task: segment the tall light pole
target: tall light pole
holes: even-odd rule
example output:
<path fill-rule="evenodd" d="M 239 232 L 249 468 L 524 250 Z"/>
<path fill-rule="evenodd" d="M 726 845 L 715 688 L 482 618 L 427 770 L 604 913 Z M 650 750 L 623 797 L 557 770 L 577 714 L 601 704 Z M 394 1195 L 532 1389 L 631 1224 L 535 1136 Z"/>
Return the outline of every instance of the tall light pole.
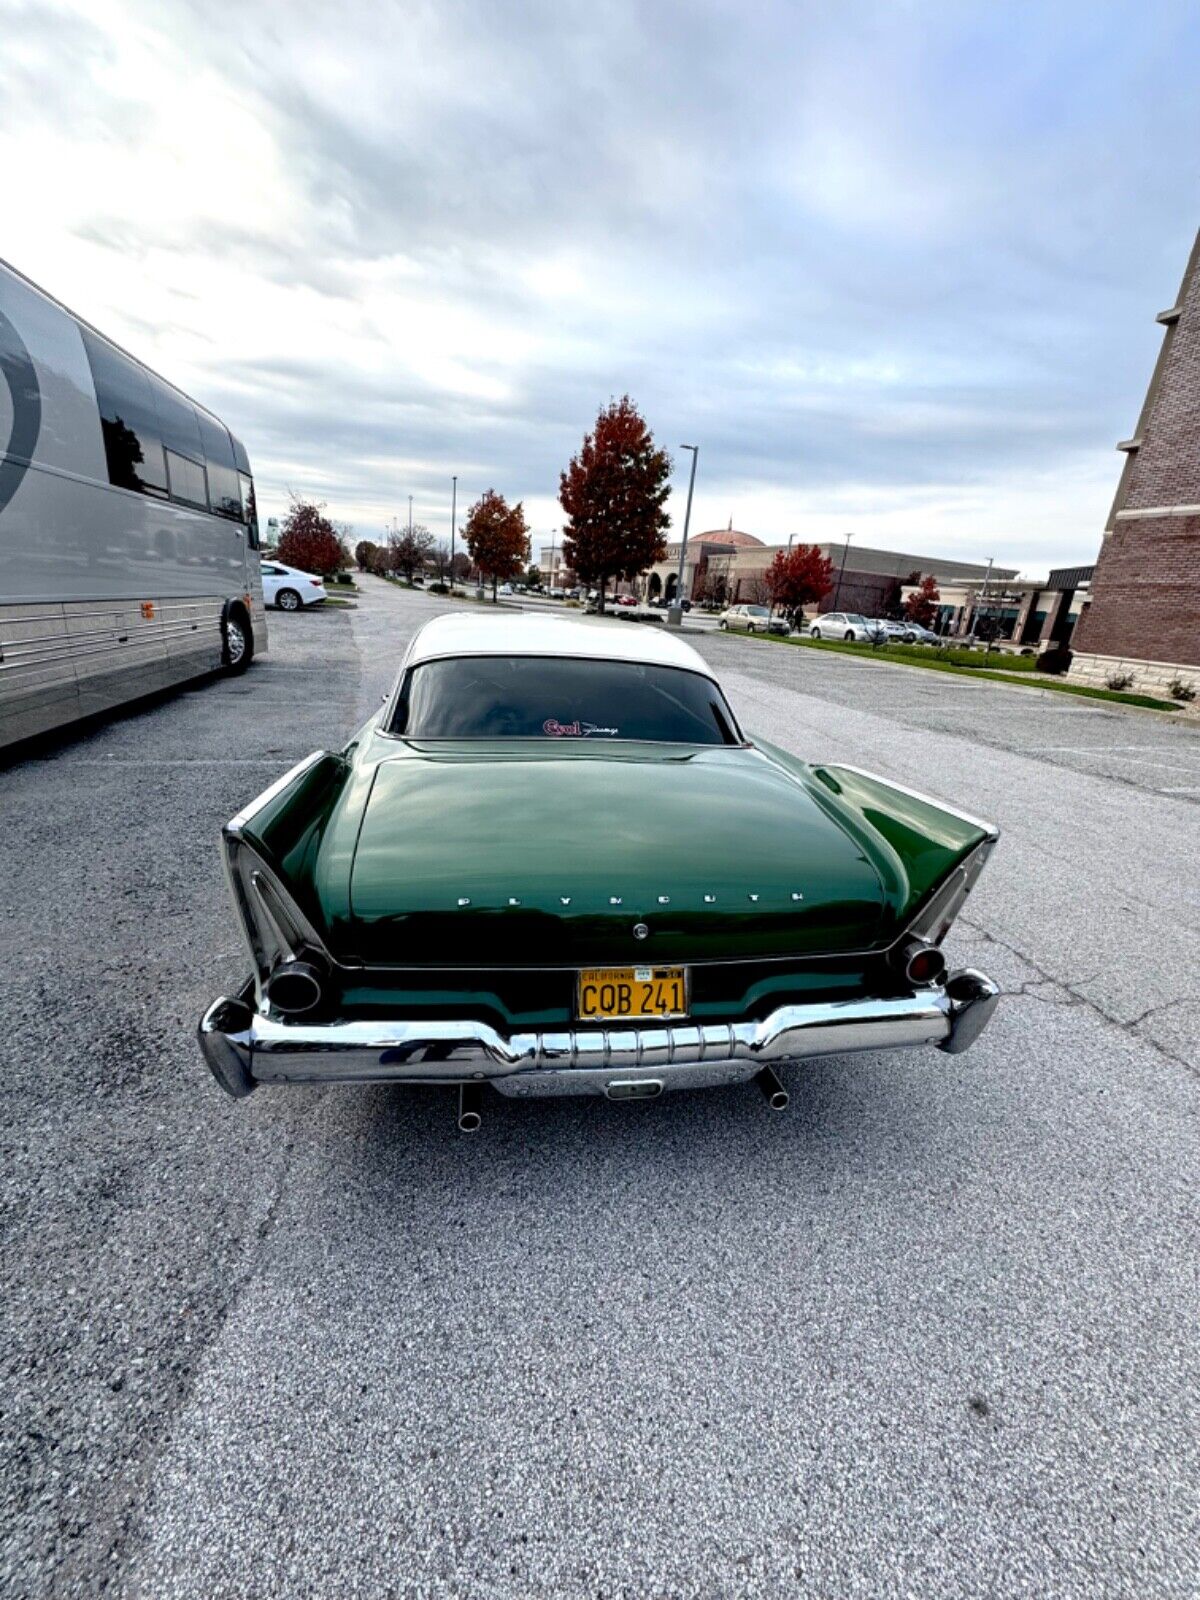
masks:
<path fill-rule="evenodd" d="M 988 591 L 990 583 L 990 578 L 995 557 L 989 557 L 983 585 L 976 606 L 976 621 L 973 627 L 973 631 L 977 631 L 978 620 L 981 615 L 986 616 Z M 990 654 L 991 643 L 990 638 L 986 642 L 985 654 Z"/>
<path fill-rule="evenodd" d="M 845 570 L 849 546 L 853 533 L 846 533 L 845 538 L 845 545 L 837 582 L 832 610 L 837 611 L 843 575 Z"/>
<path fill-rule="evenodd" d="M 455 575 L 454 571 L 456 526 L 456 501 L 457 477 L 455 474 L 452 478 L 452 520 L 450 550 L 450 593 L 453 595 Z"/>
<path fill-rule="evenodd" d="M 412 515 L 413 497 L 410 493 L 408 497 L 408 532 L 411 537 L 412 531 Z"/>
<path fill-rule="evenodd" d="M 683 610 L 682 606 L 685 563 L 691 511 L 698 456 L 698 447 L 685 444 L 678 448 L 692 452 L 692 459 L 685 513 L 685 521 L 679 556 L 675 602 L 668 610 L 668 624 L 675 626 L 682 626 Z"/>

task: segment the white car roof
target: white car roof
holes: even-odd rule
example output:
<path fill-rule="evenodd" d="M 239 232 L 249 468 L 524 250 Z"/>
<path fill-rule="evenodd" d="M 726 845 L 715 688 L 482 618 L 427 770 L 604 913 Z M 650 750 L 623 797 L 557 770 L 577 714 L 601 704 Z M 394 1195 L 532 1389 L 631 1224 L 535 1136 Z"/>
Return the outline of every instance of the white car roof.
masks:
<path fill-rule="evenodd" d="M 591 658 L 679 667 L 714 679 L 712 669 L 694 649 L 677 637 L 649 624 L 635 624 L 538 616 L 525 613 L 504 616 L 449 613 L 430 620 L 414 635 L 404 665 L 410 666 L 432 659 L 477 655 L 543 655 L 549 657 Z"/>

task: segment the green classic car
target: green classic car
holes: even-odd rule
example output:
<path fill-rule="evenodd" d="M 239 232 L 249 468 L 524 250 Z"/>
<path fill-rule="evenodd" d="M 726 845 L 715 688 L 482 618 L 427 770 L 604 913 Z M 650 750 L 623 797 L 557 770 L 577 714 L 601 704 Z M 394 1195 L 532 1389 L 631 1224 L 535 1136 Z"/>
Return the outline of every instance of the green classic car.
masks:
<path fill-rule="evenodd" d="M 445 614 L 414 637 L 386 703 L 341 753 L 314 752 L 225 826 L 226 873 L 254 969 L 239 995 L 217 999 L 199 1024 L 200 1044 L 218 1083 L 238 1097 L 262 1083 L 385 1082 L 458 1086 L 460 1127 L 477 1128 L 484 1085 L 511 1096 L 595 1094 L 640 1100 L 669 1089 L 757 1080 L 774 1107 L 788 1100 L 775 1068 L 807 1057 L 926 1044 L 957 1054 L 976 1038 L 996 1006 L 997 986 L 973 969 L 949 974 L 939 947 L 998 837 L 994 826 L 852 767 L 812 764 L 744 735 L 709 666 L 677 636 L 583 621 Z"/>

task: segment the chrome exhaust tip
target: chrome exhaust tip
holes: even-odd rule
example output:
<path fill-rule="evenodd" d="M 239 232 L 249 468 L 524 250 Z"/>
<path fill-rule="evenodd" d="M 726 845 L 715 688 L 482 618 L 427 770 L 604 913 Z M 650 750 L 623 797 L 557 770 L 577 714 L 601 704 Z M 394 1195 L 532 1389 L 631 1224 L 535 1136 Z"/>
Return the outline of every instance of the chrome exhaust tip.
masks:
<path fill-rule="evenodd" d="M 480 1108 L 481 1092 L 479 1083 L 462 1083 L 459 1087 L 459 1101 L 457 1123 L 459 1131 L 465 1133 L 472 1133 L 479 1130 L 482 1121 Z"/>
<path fill-rule="evenodd" d="M 322 973 L 308 961 L 291 960 L 283 963 L 271 974 L 264 985 L 264 994 L 273 1007 L 286 1015 L 300 1015 L 313 1009 L 322 998 Z"/>
<path fill-rule="evenodd" d="M 765 1065 L 755 1077 L 755 1081 L 766 1099 L 771 1109 L 777 1111 L 784 1111 L 789 1103 L 789 1093 L 771 1067 Z"/>

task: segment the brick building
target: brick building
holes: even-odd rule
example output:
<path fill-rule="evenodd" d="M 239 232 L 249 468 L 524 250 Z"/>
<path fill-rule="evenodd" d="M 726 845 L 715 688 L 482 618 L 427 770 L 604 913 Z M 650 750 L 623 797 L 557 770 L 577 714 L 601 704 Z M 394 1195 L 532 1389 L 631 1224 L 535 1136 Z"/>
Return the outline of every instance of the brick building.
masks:
<path fill-rule="evenodd" d="M 1198 233 L 1175 305 L 1157 316 L 1166 332 L 1134 436 L 1117 446 L 1127 455 L 1095 568 L 1091 603 L 1075 634 L 1071 677 L 1101 683 L 1115 671 L 1132 674 L 1136 688 L 1160 692 L 1176 676 L 1200 689 L 1200 237 Z"/>

